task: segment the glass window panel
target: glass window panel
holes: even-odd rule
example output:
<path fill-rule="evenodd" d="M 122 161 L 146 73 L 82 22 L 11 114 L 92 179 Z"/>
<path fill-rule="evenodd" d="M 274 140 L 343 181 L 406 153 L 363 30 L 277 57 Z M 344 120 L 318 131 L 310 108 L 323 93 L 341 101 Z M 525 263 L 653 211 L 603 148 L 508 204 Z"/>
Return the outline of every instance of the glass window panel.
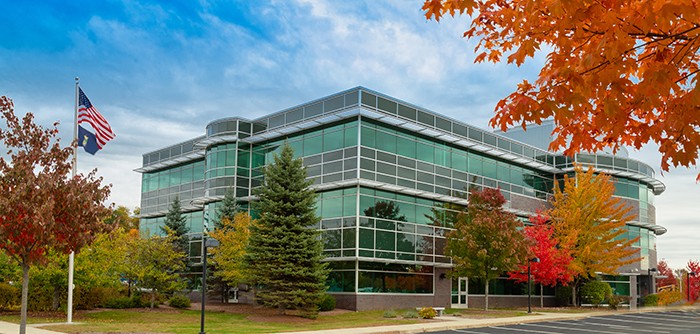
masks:
<path fill-rule="evenodd" d="M 446 119 L 444 119 L 440 117 L 436 117 L 436 125 L 437 127 L 446 131 L 451 132 L 452 130 L 452 122 Z"/>
<path fill-rule="evenodd" d="M 324 246 L 324 250 L 335 249 L 341 249 L 341 238 L 342 234 L 340 229 L 335 229 L 333 230 L 326 230 L 322 231 L 322 239 Z"/>
<path fill-rule="evenodd" d="M 397 103 L 394 102 L 383 98 L 382 97 L 378 97 L 378 109 L 380 109 L 390 113 L 395 114 L 397 113 Z"/>
<path fill-rule="evenodd" d="M 377 172 L 381 173 L 395 176 L 396 174 L 396 166 L 388 164 L 381 162 L 377 162 Z"/>
<path fill-rule="evenodd" d="M 319 102 L 312 105 L 304 107 L 304 117 L 306 118 L 318 115 L 322 113 L 323 111 L 323 107 L 322 102 Z"/>
<path fill-rule="evenodd" d="M 339 109 L 344 107 L 344 96 L 340 96 L 324 101 L 324 111 L 327 112 L 334 110 Z"/>
<path fill-rule="evenodd" d="M 346 147 L 355 146 L 359 144 L 358 141 L 358 131 L 357 126 L 354 126 L 350 128 L 346 128 L 344 131 L 344 146 Z"/>
<path fill-rule="evenodd" d="M 343 237 L 342 244 L 343 248 L 355 248 L 356 246 L 356 229 L 352 228 L 347 228 L 342 230 L 342 239 Z"/>
<path fill-rule="evenodd" d="M 451 153 L 447 150 L 443 148 L 435 148 L 435 157 L 434 162 L 439 165 L 445 166 L 446 167 L 450 167 L 451 165 Z"/>
<path fill-rule="evenodd" d="M 382 131 L 376 131 L 376 147 L 381 150 L 389 152 L 396 152 L 396 137 L 394 134 L 390 134 Z"/>
<path fill-rule="evenodd" d="M 323 142 L 322 137 L 318 136 L 310 137 L 306 137 L 305 135 L 304 142 L 304 155 L 307 156 L 317 154 L 322 152 L 323 150 Z"/>
<path fill-rule="evenodd" d="M 373 197 L 365 196 L 361 196 L 360 199 L 360 209 L 363 214 L 367 216 L 374 216 L 374 209 L 375 201 Z"/>
<path fill-rule="evenodd" d="M 416 142 L 410 139 L 402 137 L 397 137 L 397 146 L 396 153 L 401 156 L 413 158 L 416 158 Z"/>
<path fill-rule="evenodd" d="M 376 130 L 365 127 L 362 127 L 361 132 L 361 144 L 365 146 L 375 148 L 376 146 Z"/>
<path fill-rule="evenodd" d="M 370 229 L 362 228 L 360 228 L 360 233 L 359 238 L 360 236 L 359 244 L 360 248 L 373 249 L 374 249 L 374 230 Z"/>
<path fill-rule="evenodd" d="M 414 109 L 401 104 L 399 104 L 398 107 L 398 114 L 403 117 L 405 117 L 412 120 L 416 120 L 416 110 Z"/>
<path fill-rule="evenodd" d="M 342 198 L 336 197 L 337 198 L 324 199 L 322 202 L 322 217 L 325 218 L 338 217 L 342 216 L 343 211 L 342 208 L 343 203 Z"/>
<path fill-rule="evenodd" d="M 343 148 L 344 144 L 344 138 L 343 140 L 344 131 L 335 131 L 328 133 L 324 133 L 323 138 L 323 150 L 326 152 L 338 149 Z"/>
<path fill-rule="evenodd" d="M 362 104 L 373 107 L 376 107 L 376 98 L 378 98 L 374 95 L 363 91 L 361 93 L 362 96 L 361 101 L 362 99 Z"/>
<path fill-rule="evenodd" d="M 376 230 L 376 249 L 378 250 L 395 251 L 395 237 L 396 233 L 392 231 L 388 231 Z"/>
<path fill-rule="evenodd" d="M 415 252 L 416 238 L 415 234 L 405 233 L 397 233 L 397 251 L 409 253 Z"/>
<path fill-rule="evenodd" d="M 352 196 L 347 196 L 343 197 L 343 215 L 346 216 L 352 216 L 356 214 L 356 197 L 351 195 Z"/>
<path fill-rule="evenodd" d="M 434 126 L 435 124 L 435 117 L 431 114 L 418 110 L 417 113 L 417 120 L 422 123 L 426 124 L 430 126 Z"/>
<path fill-rule="evenodd" d="M 373 160 L 362 158 L 360 162 L 360 168 L 363 169 L 373 171 L 375 170 L 375 164 L 374 160 Z"/>
<path fill-rule="evenodd" d="M 326 174 L 334 173 L 342 171 L 342 161 L 334 161 L 336 162 L 327 163 L 323 165 L 323 173 Z"/>
<path fill-rule="evenodd" d="M 454 169 L 460 170 L 465 172 L 468 170 L 467 167 L 467 156 L 459 153 L 457 151 L 453 151 L 452 154 L 452 162 L 451 167 Z"/>

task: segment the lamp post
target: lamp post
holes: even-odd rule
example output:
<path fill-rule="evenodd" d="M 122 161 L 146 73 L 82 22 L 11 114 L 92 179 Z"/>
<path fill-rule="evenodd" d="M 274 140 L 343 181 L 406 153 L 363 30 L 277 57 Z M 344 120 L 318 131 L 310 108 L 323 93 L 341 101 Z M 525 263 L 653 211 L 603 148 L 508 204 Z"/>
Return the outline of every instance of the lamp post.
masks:
<path fill-rule="evenodd" d="M 540 262 L 539 258 L 535 257 L 536 258 L 529 259 L 528 262 L 528 274 L 527 272 L 528 280 L 528 313 L 531 313 L 531 264 L 532 262 L 536 262 L 536 263 Z"/>
<path fill-rule="evenodd" d="M 689 271 L 687 277 L 687 300 L 690 304 L 691 293 L 690 295 L 690 277 L 693 276 L 693 277 L 697 275 L 697 273 L 692 271 Z"/>
<path fill-rule="evenodd" d="M 657 272 L 657 268 L 649 268 L 648 270 L 649 282 L 648 291 L 649 289 L 648 294 L 652 294 L 656 292 L 655 290 L 655 286 L 653 276 Z"/>

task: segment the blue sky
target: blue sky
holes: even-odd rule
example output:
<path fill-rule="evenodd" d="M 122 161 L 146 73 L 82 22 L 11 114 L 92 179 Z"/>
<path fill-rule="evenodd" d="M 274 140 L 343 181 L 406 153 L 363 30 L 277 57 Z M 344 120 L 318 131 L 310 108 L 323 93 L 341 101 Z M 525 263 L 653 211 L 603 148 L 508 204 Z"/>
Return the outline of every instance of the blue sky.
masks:
<path fill-rule="evenodd" d="M 502 64 L 473 64 L 475 42 L 461 38 L 468 25 L 467 18 L 444 18 L 440 23 L 426 21 L 420 9 L 422 1 L 332 1 L 184 1 L 17 1 L 1 0 L 0 23 L 0 94 L 13 98 L 17 113 L 34 112 L 40 124 L 49 125 L 58 119 L 64 142 L 70 141 L 74 99 L 74 78 L 78 75 L 83 90 L 110 123 L 117 137 L 95 156 L 79 153 L 79 170 L 84 173 L 95 167 L 113 186 L 112 202 L 132 208 L 139 205 L 140 175 L 132 170 L 141 166 L 141 154 L 203 134 L 207 122 L 223 117 L 236 116 L 253 118 L 360 85 L 486 129 L 497 100 L 509 94 L 522 79 L 534 79 L 542 62 L 543 54 L 519 68 Z M 673 268 L 683 267 L 688 259 L 700 259 L 700 246 L 696 241 L 700 233 L 699 210 L 695 199 L 699 189 L 694 180 L 697 170 L 678 169 L 659 177 L 667 186 L 667 192 L 657 198 L 657 222 L 670 231 L 657 239 L 660 258 L 667 258 Z M 630 154 L 658 169 L 659 157 L 653 146 Z"/>

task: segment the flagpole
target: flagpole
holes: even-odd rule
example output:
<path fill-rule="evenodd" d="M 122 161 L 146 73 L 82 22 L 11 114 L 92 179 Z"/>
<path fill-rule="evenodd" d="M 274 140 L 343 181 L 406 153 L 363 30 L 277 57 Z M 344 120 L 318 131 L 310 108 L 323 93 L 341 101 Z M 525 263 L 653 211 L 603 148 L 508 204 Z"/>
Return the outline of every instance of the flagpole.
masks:
<path fill-rule="evenodd" d="M 77 148 L 78 126 L 78 114 L 79 92 L 79 77 L 75 77 L 75 97 L 73 133 L 73 138 L 72 145 L 73 149 L 72 168 L 72 178 L 75 178 L 77 173 Z M 74 259 L 74 253 L 72 250 L 69 255 L 68 289 L 67 306 L 67 323 L 72 323 L 73 299 Z"/>

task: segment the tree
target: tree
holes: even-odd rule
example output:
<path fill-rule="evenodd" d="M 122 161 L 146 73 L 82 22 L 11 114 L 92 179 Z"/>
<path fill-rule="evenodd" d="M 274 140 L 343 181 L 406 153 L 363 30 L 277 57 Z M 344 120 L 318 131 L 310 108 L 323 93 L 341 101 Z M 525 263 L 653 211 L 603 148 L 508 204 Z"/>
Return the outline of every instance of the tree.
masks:
<path fill-rule="evenodd" d="M 0 158 L 0 240 L 0 247 L 20 265 L 23 273 L 20 333 L 26 333 L 26 319 L 29 270 L 31 266 L 42 263 L 46 260 L 46 254 L 51 251 L 67 254 L 73 251 L 78 252 L 85 245 L 92 241 L 97 234 L 109 228 L 102 221 L 110 212 L 103 204 L 110 192 L 110 186 L 101 186 L 102 179 L 95 176 L 95 169 L 87 175 L 80 174 L 69 178 L 72 166 L 70 156 L 73 151 L 71 147 L 61 147 L 56 123 L 48 130 L 34 123 L 34 116 L 29 112 L 20 120 L 14 113 L 13 103 L 7 97 L 0 97 L 0 111 L 8 126 L 0 130 L 0 136 L 7 153 Z"/>
<path fill-rule="evenodd" d="M 541 284 L 541 286 L 555 286 L 559 284 L 566 286 L 573 280 L 573 273 L 570 267 L 572 259 L 568 249 L 559 247 L 559 242 L 554 236 L 554 230 L 553 226 L 549 224 L 549 218 L 541 214 L 538 214 L 529 218 L 533 225 L 524 227 L 524 234 L 530 241 L 530 253 L 533 258 L 538 257 L 539 261 L 530 263 L 530 270 L 533 280 Z M 527 269 L 529 264 L 525 263 L 519 265 L 515 271 L 509 273 L 510 278 L 520 282 L 528 282 Z M 541 292 L 540 296 L 541 306 L 543 308 L 543 296 Z"/>
<path fill-rule="evenodd" d="M 687 269 L 685 285 L 686 289 L 689 285 L 690 297 L 689 302 L 694 303 L 698 298 L 700 290 L 700 262 L 698 261 L 689 260 L 687 265 Z M 690 275 L 687 273 L 695 273 L 694 275 Z M 686 292 L 686 296 L 688 296 L 687 291 Z"/>
<path fill-rule="evenodd" d="M 630 207 L 625 206 L 618 197 L 613 197 L 615 189 L 610 176 L 603 174 L 595 174 L 591 167 L 584 173 L 581 166 L 577 165 L 574 169 L 574 176 L 565 175 L 563 182 L 563 191 L 557 184 L 554 188 L 552 207 L 547 214 L 551 217 L 555 237 L 560 241 L 560 246 L 568 251 L 573 258 L 570 264 L 570 269 L 575 277 L 572 300 L 576 306 L 576 289 L 581 282 L 593 277 L 598 273 L 614 274 L 621 266 L 638 261 L 637 250 L 631 247 L 638 238 L 630 240 L 624 237 L 626 223 L 631 220 Z"/>
<path fill-rule="evenodd" d="M 239 284 L 243 283 L 247 276 L 245 270 L 244 259 L 247 246 L 248 247 L 250 235 L 250 226 L 255 223 L 247 212 L 239 212 L 234 215 L 232 222 L 225 215 L 221 220 L 221 226 L 213 231 L 210 236 L 219 241 L 220 245 L 211 250 L 212 258 L 212 263 L 216 268 L 214 275 L 222 279 L 225 283 L 235 287 Z"/>
<path fill-rule="evenodd" d="M 665 278 L 660 278 L 656 279 L 656 283 L 659 288 L 666 286 L 676 286 L 677 282 L 676 278 L 672 269 L 670 268 L 665 260 L 660 260 L 657 265 L 657 271 L 659 276 L 665 276 Z"/>
<path fill-rule="evenodd" d="M 133 281 L 141 288 L 150 290 L 150 306 L 152 309 L 155 305 L 155 297 L 157 293 L 164 292 L 169 293 L 184 289 L 186 284 L 179 274 L 185 267 L 185 260 L 184 253 L 176 250 L 172 246 L 175 241 L 174 236 L 170 235 L 165 237 L 155 236 L 146 239 L 134 238 L 128 254 L 126 276 Z"/>
<path fill-rule="evenodd" d="M 321 263 L 323 250 L 318 231 L 307 227 L 318 224 L 319 218 L 315 213 L 316 194 L 310 187 L 311 181 L 306 180 L 307 173 L 300 159 L 294 159 L 293 149 L 286 143 L 279 155 L 275 154 L 273 163 L 264 168 L 264 184 L 255 191 L 260 200 L 252 203 L 253 207 L 261 215 L 256 224 L 251 225 L 251 234 L 246 260 L 252 280 L 259 288 L 256 297 L 263 305 L 277 308 L 281 314 L 287 309 L 299 309 L 308 317 L 315 317 L 318 311 L 317 306 L 326 291 L 325 283 L 329 271 L 324 263 Z"/>
<path fill-rule="evenodd" d="M 215 229 L 221 229 L 223 225 L 223 220 L 227 218 L 229 222 L 233 222 L 235 220 L 235 216 L 240 209 L 235 198 L 234 187 L 227 188 L 227 190 L 222 201 L 216 210 L 217 218 L 215 221 Z"/>
<path fill-rule="evenodd" d="M 186 225 L 187 219 L 182 213 L 179 196 L 176 196 L 171 205 L 166 215 L 164 224 L 161 228 L 161 232 L 166 235 L 172 236 L 173 245 L 175 245 L 178 250 L 182 252 L 187 252 L 189 248 L 189 239 L 187 235 L 191 229 Z"/>
<path fill-rule="evenodd" d="M 460 0 L 426 0 L 423 6 L 426 18 L 438 20 L 445 15 L 465 14 L 472 16 L 471 26 L 463 36 L 478 39 L 476 62 L 500 62 L 503 56 L 507 56 L 507 62 L 519 66 L 543 47 L 548 50 L 545 63 L 534 83 L 524 80 L 515 91 L 497 103 L 491 125 L 504 129 L 516 124 L 538 123 L 552 117 L 556 125 L 554 141 L 549 145 L 552 150 L 568 147 L 564 152 L 569 156 L 581 150 L 596 151 L 606 147 L 617 149 L 624 145 L 639 147 L 651 141 L 660 145 L 662 170 L 668 170 L 669 165 L 695 166 L 700 148 L 700 118 L 696 117 L 700 103 L 698 80 L 700 61 L 700 3 L 694 0 L 590 1 Z"/>
<path fill-rule="evenodd" d="M 127 207 L 119 205 L 116 209 L 112 210 L 110 215 L 105 221 L 106 223 L 115 227 L 121 227 L 128 231 L 132 229 L 139 229 L 139 219 L 136 212 L 138 209 L 137 207 L 134 211 L 134 216 Z"/>
<path fill-rule="evenodd" d="M 483 191 L 471 190 L 467 210 L 458 216 L 454 226 L 454 230 L 447 234 L 446 254 L 451 256 L 454 266 L 453 271 L 455 275 L 482 278 L 485 285 L 485 309 L 488 309 L 488 291 L 489 281 L 498 278 L 501 273 L 515 270 L 519 264 L 526 263 L 528 256 L 528 245 L 523 234 L 519 230 L 523 224 L 512 214 L 504 210 L 505 199 L 498 189 L 485 188 Z"/>

